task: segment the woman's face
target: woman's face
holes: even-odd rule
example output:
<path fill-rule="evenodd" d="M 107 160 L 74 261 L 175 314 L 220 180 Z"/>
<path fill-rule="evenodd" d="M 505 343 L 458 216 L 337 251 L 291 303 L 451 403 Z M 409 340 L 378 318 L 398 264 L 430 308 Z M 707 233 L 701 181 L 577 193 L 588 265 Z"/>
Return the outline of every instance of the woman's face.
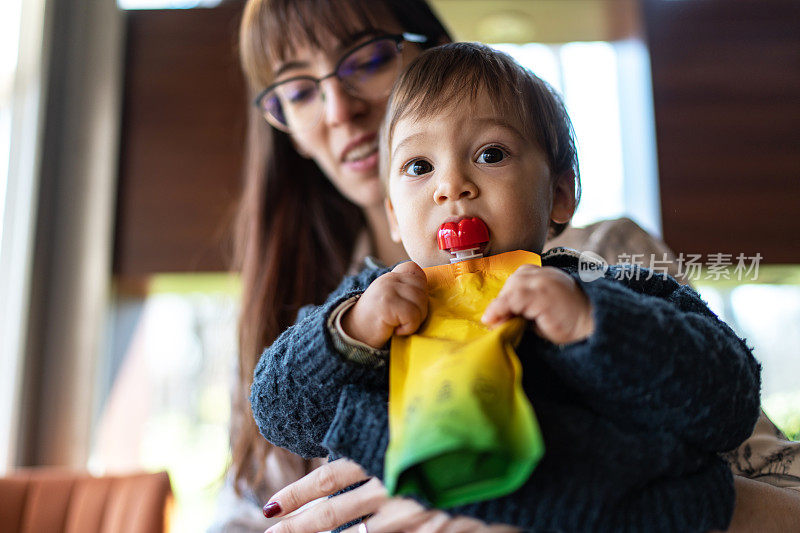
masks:
<path fill-rule="evenodd" d="M 335 76 L 322 81 L 320 87 L 324 102 L 324 109 L 318 123 L 308 130 L 292 134 L 292 138 L 299 153 L 314 160 L 342 194 L 352 202 L 364 208 L 382 204 L 383 192 L 378 176 L 378 132 L 386 107 L 388 96 L 376 101 L 352 96 Z M 293 54 L 280 63 L 273 64 L 273 71 L 277 73 L 275 81 L 280 81 L 291 77 L 305 75 L 319 78 L 327 75 L 333 71 L 341 57 L 354 47 L 378 35 L 373 33 L 362 34 L 346 43 L 332 39 L 322 40 L 323 46 L 319 48 L 306 45 L 295 48 Z M 419 47 L 405 42 L 401 58 L 403 66 L 420 53 Z M 388 26 L 386 31 L 400 33 L 399 28 Z"/>

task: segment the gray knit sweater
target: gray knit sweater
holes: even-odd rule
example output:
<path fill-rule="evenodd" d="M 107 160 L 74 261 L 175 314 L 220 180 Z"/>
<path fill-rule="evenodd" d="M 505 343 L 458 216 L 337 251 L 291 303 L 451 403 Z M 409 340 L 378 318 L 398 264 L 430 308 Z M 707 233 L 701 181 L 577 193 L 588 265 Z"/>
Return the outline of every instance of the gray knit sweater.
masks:
<path fill-rule="evenodd" d="M 718 454 L 736 447 L 749 436 L 759 413 L 760 368 L 747 345 L 710 311 L 695 291 L 668 277 L 630 266 L 611 266 L 601 279 L 584 283 L 577 274 L 578 256 L 571 250 L 557 249 L 542 255 L 543 264 L 560 268 L 573 276 L 591 301 L 596 331 L 585 341 L 557 347 L 528 331 L 517 350 L 523 365 L 523 387 L 532 403 L 545 439 L 546 453 L 529 480 L 517 491 L 502 498 L 449 509 L 450 513 L 473 516 L 485 521 L 510 524 L 532 531 L 705 531 L 729 526 L 735 497 L 730 469 Z M 255 370 L 250 402 L 260 431 L 269 441 L 306 457 L 349 457 L 380 478 L 388 439 L 388 365 L 366 366 L 344 360 L 335 348 L 325 321 L 339 303 L 364 291 L 373 280 L 389 270 L 372 267 L 344 280 L 323 305 L 302 310 L 296 324 L 283 333 L 263 354 Z"/>

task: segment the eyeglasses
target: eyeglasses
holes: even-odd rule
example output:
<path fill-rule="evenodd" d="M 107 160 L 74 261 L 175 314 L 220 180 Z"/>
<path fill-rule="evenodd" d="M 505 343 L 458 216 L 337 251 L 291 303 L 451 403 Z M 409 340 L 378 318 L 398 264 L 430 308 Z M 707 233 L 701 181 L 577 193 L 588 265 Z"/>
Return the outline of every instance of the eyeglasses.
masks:
<path fill-rule="evenodd" d="M 308 76 L 298 76 L 272 84 L 259 94 L 254 103 L 261 111 L 269 123 L 283 131 L 296 133 L 311 129 L 317 124 L 323 113 L 325 96 L 320 87 L 321 81 L 336 76 L 348 93 L 355 97 L 373 101 L 378 101 L 388 96 L 402 65 L 401 54 L 404 42 L 423 43 L 429 39 L 421 34 L 404 33 L 394 35 L 380 35 L 357 46 L 344 54 L 337 63 L 334 71 L 320 78 Z"/>

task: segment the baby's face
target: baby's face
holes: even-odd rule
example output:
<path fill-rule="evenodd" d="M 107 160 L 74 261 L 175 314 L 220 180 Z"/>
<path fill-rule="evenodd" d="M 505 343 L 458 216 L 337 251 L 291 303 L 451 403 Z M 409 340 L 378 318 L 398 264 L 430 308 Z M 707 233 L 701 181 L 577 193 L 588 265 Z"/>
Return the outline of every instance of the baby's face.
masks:
<path fill-rule="evenodd" d="M 523 138 L 519 121 L 502 115 L 484 94 L 472 106 L 467 103 L 417 121 L 404 117 L 395 125 L 390 152 L 387 210 L 394 240 L 401 240 L 411 259 L 423 267 L 446 264 L 452 256 L 438 248 L 437 231 L 443 223 L 470 217 L 479 217 L 488 227 L 490 239 L 483 255 L 496 254 L 521 249 L 539 253 L 544 245 L 551 217 L 558 222 L 566 222 L 573 213 L 563 205 L 562 193 L 553 183 L 545 156 L 534 142 Z"/>

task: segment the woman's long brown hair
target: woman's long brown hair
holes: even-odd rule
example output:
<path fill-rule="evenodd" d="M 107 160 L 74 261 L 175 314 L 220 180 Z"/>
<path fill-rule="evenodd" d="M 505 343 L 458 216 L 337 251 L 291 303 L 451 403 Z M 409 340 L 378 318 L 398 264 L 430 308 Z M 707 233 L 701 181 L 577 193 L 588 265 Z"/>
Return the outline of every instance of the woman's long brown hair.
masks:
<path fill-rule="evenodd" d="M 298 155 L 288 135 L 270 128 L 257 109 L 250 107 L 244 170 L 244 186 L 237 215 L 234 238 L 235 268 L 241 271 L 242 295 L 239 328 L 239 371 L 237 388 L 234 392 L 231 429 L 232 469 L 236 493 L 247 486 L 260 500 L 271 495 L 263 493 L 266 457 L 276 453 L 280 462 L 301 461 L 295 455 L 271 445 L 259 434 L 251 413 L 249 395 L 254 369 L 262 350 L 293 322 L 300 306 L 322 301 L 347 272 L 357 236 L 367 227 L 361 209 L 343 197 L 314 163 Z M 255 94 L 270 82 L 272 58 L 283 59 L 299 44 L 319 46 L 319 33 L 326 31 L 339 41 L 364 28 L 379 28 L 380 21 L 395 20 L 404 30 L 429 36 L 429 46 L 451 40 L 447 31 L 424 0 L 250 0 L 245 8 L 240 29 L 240 55 L 251 93 Z"/>

